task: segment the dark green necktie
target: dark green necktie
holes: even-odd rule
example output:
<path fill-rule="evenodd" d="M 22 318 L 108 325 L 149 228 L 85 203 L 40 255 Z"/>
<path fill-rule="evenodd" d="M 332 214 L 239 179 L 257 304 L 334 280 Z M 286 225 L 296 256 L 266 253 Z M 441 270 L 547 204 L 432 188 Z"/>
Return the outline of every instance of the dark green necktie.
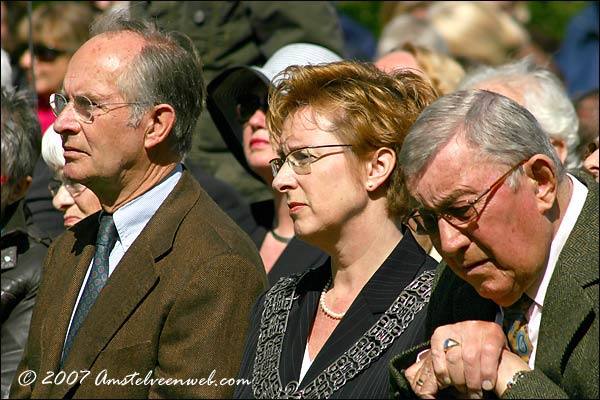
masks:
<path fill-rule="evenodd" d="M 109 266 L 109 257 L 118 237 L 118 234 L 111 214 L 104 213 L 100 221 L 100 225 L 96 242 L 96 251 L 91 270 L 86 283 L 84 291 L 77 306 L 77 308 L 69 329 L 63 352 L 61 363 L 62 364 L 66 358 L 72 346 L 75 337 L 94 303 L 98 297 L 108 278 Z"/>
<path fill-rule="evenodd" d="M 528 362 L 532 351 L 532 346 L 528 332 L 528 322 L 525 315 L 534 300 L 523 294 L 521 298 L 514 304 L 508 307 L 503 308 L 504 314 L 503 329 L 507 336 L 509 346 L 513 352 L 520 356 L 524 361 Z"/>

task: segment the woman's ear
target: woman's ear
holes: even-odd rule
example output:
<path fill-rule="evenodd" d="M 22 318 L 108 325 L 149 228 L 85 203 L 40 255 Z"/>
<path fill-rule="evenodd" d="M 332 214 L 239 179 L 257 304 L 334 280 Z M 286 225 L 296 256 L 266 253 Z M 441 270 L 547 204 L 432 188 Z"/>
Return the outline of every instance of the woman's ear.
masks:
<path fill-rule="evenodd" d="M 532 182 L 538 204 L 538 207 L 541 212 L 545 212 L 553 207 L 557 196 L 558 182 L 558 178 L 556 172 L 556 167 L 550 158 L 541 154 L 536 154 L 529 159 L 524 165 L 524 170 L 526 175 Z"/>
<path fill-rule="evenodd" d="M 160 104 L 153 107 L 150 111 L 150 115 L 146 124 L 145 139 L 144 143 L 146 149 L 152 148 L 166 141 L 173 128 L 176 118 L 175 111 L 171 105 L 167 104 Z"/>
<path fill-rule="evenodd" d="M 372 156 L 371 160 L 367 165 L 366 187 L 367 191 L 374 191 L 386 181 L 394 169 L 396 164 L 396 154 L 394 150 L 386 147 L 383 147 L 376 150 Z"/>

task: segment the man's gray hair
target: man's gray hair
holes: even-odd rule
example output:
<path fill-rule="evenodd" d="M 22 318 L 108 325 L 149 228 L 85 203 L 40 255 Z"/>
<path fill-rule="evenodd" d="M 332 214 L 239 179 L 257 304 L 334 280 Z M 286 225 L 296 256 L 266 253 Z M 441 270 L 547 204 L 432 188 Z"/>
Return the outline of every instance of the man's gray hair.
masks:
<path fill-rule="evenodd" d="M 480 158 L 508 166 L 512 166 L 536 154 L 545 154 L 554 162 L 560 181 L 564 175 L 565 171 L 550 140 L 531 113 L 514 101 L 502 95 L 484 90 L 462 90 L 441 97 L 424 110 L 413 125 L 403 144 L 399 157 L 406 179 L 410 181 L 421 176 L 435 155 L 453 138 L 459 134 L 466 144 L 477 149 Z M 513 184 L 510 178 L 509 183 Z"/>
<path fill-rule="evenodd" d="M 116 11 L 104 14 L 91 25 L 91 36 L 113 32 L 128 31 L 139 35 L 148 42 L 140 53 L 117 80 L 116 84 L 125 100 L 129 102 L 139 102 L 140 104 L 132 106 L 132 125 L 137 126 L 141 121 L 141 117 L 149 107 L 159 104 L 169 104 L 175 109 L 176 119 L 168 140 L 173 151 L 183 156 L 191 149 L 193 130 L 204 107 L 206 91 L 200 58 L 197 51 L 190 38 L 184 34 L 176 31 L 164 33 L 153 22 L 144 20 L 132 20 L 126 10 L 121 12 Z"/>
<path fill-rule="evenodd" d="M 30 96 L 24 91 L 16 91 L 6 87 L 1 87 L 1 154 L 2 172 L 8 179 L 7 185 L 12 185 L 32 175 L 40 155 L 42 134 L 39 121 L 35 111 L 29 101 Z"/>
<path fill-rule="evenodd" d="M 579 121 L 573 104 L 564 86 L 558 77 L 551 71 L 535 64 L 531 58 L 527 57 L 516 61 L 495 67 L 483 65 L 467 73 L 458 85 L 457 90 L 473 88 L 478 85 L 491 82 L 501 85 L 514 92 L 520 94 L 524 107 L 534 115 L 543 129 L 552 138 L 563 139 L 567 146 L 567 154 L 564 164 L 567 170 L 576 170 L 582 166 L 582 161 L 577 151 L 580 140 L 578 133 Z"/>

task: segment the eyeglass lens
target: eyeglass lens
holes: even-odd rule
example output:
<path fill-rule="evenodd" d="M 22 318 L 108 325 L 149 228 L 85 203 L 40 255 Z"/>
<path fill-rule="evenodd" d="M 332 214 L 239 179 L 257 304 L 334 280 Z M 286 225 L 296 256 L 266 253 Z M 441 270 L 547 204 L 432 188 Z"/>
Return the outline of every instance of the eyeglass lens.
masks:
<path fill-rule="evenodd" d="M 85 121 L 90 121 L 92 118 L 92 104 L 91 100 L 84 96 L 74 96 L 74 106 L 75 110 L 80 117 Z M 67 105 L 68 101 L 64 95 L 57 93 L 55 93 L 50 96 L 50 107 L 57 118 Z"/>
<path fill-rule="evenodd" d="M 328 155 L 337 154 L 342 152 L 330 152 L 316 156 L 310 153 L 310 149 L 316 149 L 338 147 L 351 148 L 352 144 L 334 144 L 328 145 L 309 146 L 297 149 L 291 152 L 283 158 L 277 158 L 270 160 L 270 164 L 274 178 L 287 160 L 288 162 L 296 174 L 303 175 L 310 174 L 310 167 L 312 163 Z"/>
<path fill-rule="evenodd" d="M 61 186 L 64 186 L 67 191 L 73 197 L 77 196 L 87 188 L 84 185 L 68 181 L 63 182 L 62 180 L 52 179 L 48 185 L 48 189 L 53 197 L 57 194 Z"/>

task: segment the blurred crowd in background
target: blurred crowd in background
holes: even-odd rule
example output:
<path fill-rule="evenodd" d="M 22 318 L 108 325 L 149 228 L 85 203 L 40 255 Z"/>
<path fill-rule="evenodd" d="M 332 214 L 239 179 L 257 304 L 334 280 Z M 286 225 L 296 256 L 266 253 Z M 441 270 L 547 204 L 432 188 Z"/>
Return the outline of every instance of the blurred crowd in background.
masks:
<path fill-rule="evenodd" d="M 225 2 L 207 2 L 203 5 L 160 6 L 158 2 L 97 1 L 65 2 L 8 2 L 2 1 L 2 82 L 18 88 L 32 89 L 32 106 L 36 108 L 43 132 L 47 131 L 55 118 L 49 106 L 49 95 L 60 90 L 64 73 L 71 55 L 88 37 L 88 27 L 95 15 L 113 10 L 130 10 L 133 15 L 151 16 L 169 30 L 180 29 L 193 39 L 201 54 L 207 84 L 219 73 L 234 65 L 260 65 L 279 48 L 288 43 L 301 41 L 323 45 L 347 59 L 378 62 L 391 68 L 411 64 L 426 72 L 442 94 L 452 91 L 467 72 L 483 65 L 496 66 L 525 58 L 550 71 L 560 79 L 576 109 L 579 120 L 576 165 L 580 166 L 598 134 L 598 2 L 554 2 L 547 10 L 549 23 L 563 22 L 564 26 L 546 27 L 539 17 L 532 22 L 532 12 L 541 9 L 539 2 L 497 1 L 467 1 L 329 2 L 332 12 L 311 11 L 295 2 L 275 2 L 267 7 L 261 5 L 249 7 L 244 20 Z M 234 187 L 248 204 L 272 199 L 271 191 L 247 173 L 234 158 L 219 134 L 209 113 L 205 111 L 200 117 L 192 148 L 187 158 L 188 164 Z M 52 207 L 47 188 L 53 173 L 41 159 L 35 170 L 34 184 L 26 199 L 36 221 L 53 237 L 62 231 L 62 213 Z"/>
<path fill-rule="evenodd" d="M 197 47 L 203 64 L 204 78 L 211 94 L 211 83 L 221 79 L 220 74 L 236 66 L 261 66 L 287 44 L 300 42 L 318 45 L 339 55 L 342 59 L 373 62 L 379 69 L 390 72 L 398 68 L 412 68 L 427 78 L 440 95 L 468 88 L 478 88 L 501 93 L 527 108 L 536 118 L 550 139 L 567 171 L 593 174 L 598 182 L 599 96 L 599 6 L 597 2 L 553 2 L 552 10 L 560 10 L 561 3 L 568 12 L 562 31 L 553 36 L 545 34 L 532 20 L 532 1 L 396 1 L 374 2 L 221 2 L 53 1 L 49 2 L 1 1 L 2 87 L 28 91 L 28 99 L 38 118 L 43 139 L 41 155 L 35 164 L 31 184 L 22 198 L 16 197 L 13 202 L 23 201 L 28 221 L 40 228 L 36 233 L 39 242 L 47 243 L 80 220 L 100 209 L 100 203 L 91 191 L 64 178 L 60 139 L 52 127 L 56 117 L 50 103 L 51 94 L 60 93 L 71 56 L 90 37 L 89 28 L 95 17 L 103 13 L 123 12 L 154 19 L 162 29 L 181 31 L 189 36 Z M 214 199 L 255 242 L 268 273 L 294 235 L 281 236 L 284 218 L 277 216 L 278 199 L 274 199 L 270 170 L 258 177 L 257 170 L 246 164 L 239 144 L 228 142 L 213 110 L 204 110 L 198 121 L 190 151 L 183 162 Z M 5 343 L 6 322 L 3 281 L 2 352 L 14 347 L 13 359 L 17 359 L 23 344 Z M 426 235 L 416 240 L 436 261 L 441 259 Z M 3 250 L 5 230 L 5 196 L 5 147 L 2 143 L 3 195 Z M 323 254 L 315 253 L 315 264 L 323 263 Z M 2 397 L 6 393 L 3 360 Z M 279 275 L 287 275 L 280 267 L 272 269 Z M 269 278 L 271 284 L 277 279 L 274 272 Z"/>

